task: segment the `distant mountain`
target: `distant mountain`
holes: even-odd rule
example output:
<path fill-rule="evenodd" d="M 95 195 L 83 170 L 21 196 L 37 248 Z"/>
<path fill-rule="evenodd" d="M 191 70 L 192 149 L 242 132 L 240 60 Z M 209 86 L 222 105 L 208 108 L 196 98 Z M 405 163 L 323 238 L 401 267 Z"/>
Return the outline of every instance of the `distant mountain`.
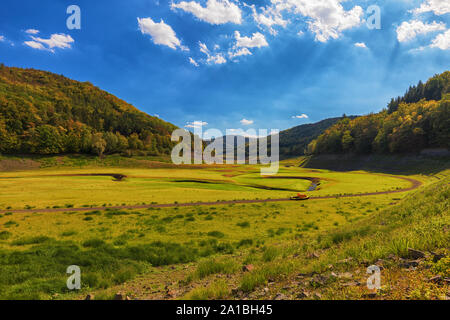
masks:
<path fill-rule="evenodd" d="M 345 118 L 352 119 L 357 118 L 354 116 L 344 116 L 342 117 L 326 119 L 316 123 L 297 126 L 280 132 L 279 139 L 280 159 L 285 159 L 304 155 L 309 143 L 315 139 L 327 129 L 341 120 Z M 237 155 L 237 135 L 222 136 L 223 141 L 224 151 L 228 148 L 234 148 L 235 156 Z M 258 138 L 244 138 L 245 144 L 246 145 L 240 148 L 245 152 L 246 159 L 248 160 L 249 148 L 249 143 L 252 142 L 258 143 Z M 271 140 L 268 138 L 268 149 L 270 154 L 271 146 Z M 208 145 L 214 140 L 208 140 L 204 142 Z"/>
<path fill-rule="evenodd" d="M 308 124 L 297 126 L 287 130 L 280 132 L 280 158 L 282 159 L 304 155 L 306 150 L 309 143 L 315 139 L 320 135 L 327 129 L 341 120 L 345 117 L 350 119 L 354 119 L 356 117 L 354 116 L 347 117 L 345 115 L 344 117 L 332 118 L 326 119 L 316 123 L 312 124 Z"/>
<path fill-rule="evenodd" d="M 20 153 L 27 154 L 90 153 L 102 154 L 107 153 L 146 154 L 169 154 L 173 144 L 170 139 L 170 134 L 177 127 L 158 118 L 147 115 L 124 101 L 94 86 L 90 83 L 71 80 L 63 76 L 39 70 L 7 67 L 1 64 L 0 69 L 0 152 L 8 154 Z"/>
<path fill-rule="evenodd" d="M 353 119 L 343 119 L 328 129 L 308 146 L 308 151 L 313 154 L 370 154 L 374 153 L 383 154 L 416 153 L 425 149 L 450 149 L 450 70 L 429 79 L 424 85 L 421 81 L 417 86 L 410 87 L 404 96 L 393 99 L 385 110 L 375 114 L 371 114 Z"/>

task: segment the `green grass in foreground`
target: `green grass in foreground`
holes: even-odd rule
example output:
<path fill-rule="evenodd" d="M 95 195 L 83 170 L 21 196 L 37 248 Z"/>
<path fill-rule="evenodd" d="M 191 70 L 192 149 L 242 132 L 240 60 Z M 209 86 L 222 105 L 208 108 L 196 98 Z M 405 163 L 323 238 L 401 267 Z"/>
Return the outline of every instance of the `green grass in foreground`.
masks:
<path fill-rule="evenodd" d="M 295 272 L 323 272 L 327 270 L 329 265 L 336 265 L 338 261 L 345 259 L 352 258 L 350 265 L 356 265 L 364 260 L 372 264 L 379 259 L 385 258 L 392 254 L 402 257 L 408 257 L 408 248 L 413 248 L 419 250 L 430 251 L 442 248 L 449 249 L 450 239 L 450 193 L 449 178 L 446 179 L 409 196 L 398 205 L 361 220 L 353 224 L 348 224 L 336 231 L 318 235 L 315 239 L 311 239 L 309 246 L 300 246 L 300 250 L 294 250 L 300 259 L 287 259 L 281 256 L 268 263 L 264 263 L 264 251 L 261 255 L 259 266 L 256 270 L 243 276 L 241 280 L 240 287 L 243 291 L 250 292 L 256 288 L 266 284 L 268 279 L 279 280 Z M 313 251 L 321 252 L 320 258 L 312 261 L 307 259 L 307 254 Z M 446 276 L 450 276 L 448 268 Z"/>

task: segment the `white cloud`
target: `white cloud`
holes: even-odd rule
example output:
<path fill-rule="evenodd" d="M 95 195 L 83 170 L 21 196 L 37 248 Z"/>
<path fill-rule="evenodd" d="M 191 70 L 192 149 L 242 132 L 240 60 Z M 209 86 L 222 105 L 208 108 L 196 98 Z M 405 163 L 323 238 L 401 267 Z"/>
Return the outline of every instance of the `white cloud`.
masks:
<path fill-rule="evenodd" d="M 190 56 L 189 61 L 190 63 L 196 67 L 199 67 L 199 64 L 191 57 Z"/>
<path fill-rule="evenodd" d="M 191 13 L 199 19 L 208 23 L 217 25 L 220 24 L 230 23 L 241 24 L 242 22 L 242 14 L 241 10 L 237 5 L 232 2 L 228 0 L 207 0 L 206 7 L 204 7 L 196 1 L 189 1 L 191 2 L 184 1 L 177 3 L 172 3 L 171 7 L 174 9 L 177 8 L 185 11 Z"/>
<path fill-rule="evenodd" d="M 257 130 L 251 129 L 246 130 L 242 129 L 227 129 L 227 135 L 234 136 L 241 136 L 247 138 L 254 139 L 267 137 L 267 134 L 260 134 L 255 131 Z"/>
<path fill-rule="evenodd" d="M 241 124 L 246 126 L 254 124 L 254 121 L 252 120 L 248 120 L 244 118 L 244 120 L 243 118 L 240 122 Z"/>
<path fill-rule="evenodd" d="M 450 13 L 450 2 L 447 0 L 427 0 L 423 3 L 422 3 L 420 7 L 412 11 L 416 14 L 419 14 L 427 12 L 432 12 L 437 15 L 443 15 L 449 13 Z"/>
<path fill-rule="evenodd" d="M 51 52 L 55 52 L 54 48 L 65 49 L 71 49 L 71 44 L 75 41 L 70 35 L 62 34 L 52 34 L 48 39 L 32 36 L 31 37 L 32 41 L 25 41 L 24 44 L 32 48 L 39 50 L 46 50 Z"/>
<path fill-rule="evenodd" d="M 29 29 L 25 31 L 27 34 L 31 34 L 35 35 L 39 33 L 41 31 L 34 29 Z"/>
<path fill-rule="evenodd" d="M 44 47 L 41 43 L 34 41 L 25 41 L 24 44 L 32 48 L 40 50 L 48 50 L 48 49 Z"/>
<path fill-rule="evenodd" d="M 1 42 L 5 41 L 5 37 L 0 35 L 0 42 Z"/>
<path fill-rule="evenodd" d="M 441 34 L 438 35 L 432 42 L 430 46 L 430 47 L 434 48 L 438 48 L 442 50 L 449 50 L 450 48 L 450 29 L 445 32 Z"/>
<path fill-rule="evenodd" d="M 71 44 L 72 42 L 73 44 L 74 40 L 70 35 L 60 34 L 52 34 L 50 38 L 49 39 L 45 39 L 36 37 L 32 37 L 33 41 L 39 42 L 46 45 L 51 49 L 56 48 L 66 49 L 67 48 L 71 48 Z"/>
<path fill-rule="evenodd" d="M 227 61 L 223 55 L 221 54 L 215 54 L 217 55 L 213 55 L 209 57 L 208 56 L 207 63 L 214 64 L 223 64 L 227 62 Z"/>
<path fill-rule="evenodd" d="M 291 117 L 294 119 L 308 119 L 309 117 L 309 116 L 305 114 L 300 114 L 302 115 L 298 115 Z"/>
<path fill-rule="evenodd" d="M 223 64 L 227 62 L 227 61 L 223 55 L 223 54 L 220 53 L 216 54 L 211 54 L 210 50 L 207 47 L 205 43 L 199 42 L 200 50 L 203 53 L 207 55 L 207 60 L 205 61 L 209 64 Z"/>
<path fill-rule="evenodd" d="M 359 42 L 354 44 L 356 47 L 363 48 L 367 48 L 366 44 L 363 42 Z"/>
<path fill-rule="evenodd" d="M 200 128 L 209 124 L 206 122 L 199 121 L 195 121 L 193 122 L 188 122 L 187 125 L 184 126 L 187 128 Z"/>
<path fill-rule="evenodd" d="M 229 51 L 229 53 L 228 53 L 230 58 L 233 58 L 241 56 L 252 55 L 252 53 L 246 48 L 242 48 L 238 50 L 233 52 L 234 51 Z"/>
<path fill-rule="evenodd" d="M 277 31 L 272 27 L 277 26 L 286 27 L 289 22 L 288 20 L 284 20 L 281 12 L 277 11 L 275 7 L 260 7 L 262 13 L 258 13 L 254 4 L 249 7 L 252 9 L 254 21 L 260 26 L 264 26 L 268 28 L 271 34 L 276 35 Z"/>
<path fill-rule="evenodd" d="M 252 48 L 256 47 L 259 48 L 268 46 L 268 44 L 263 34 L 259 33 L 260 32 L 253 33 L 252 37 L 245 37 L 247 36 L 241 37 L 241 36 L 239 31 L 235 31 L 236 45 L 238 47 Z"/>
<path fill-rule="evenodd" d="M 446 25 L 444 23 L 440 23 L 434 22 L 430 24 L 424 23 L 418 20 L 413 20 L 408 22 L 406 21 L 401 24 L 396 30 L 397 34 L 397 38 L 399 42 L 405 42 L 410 41 L 414 39 L 419 35 L 423 35 L 432 32 L 437 31 L 441 31 L 446 29 Z"/>
<path fill-rule="evenodd" d="M 314 33 L 316 41 L 322 42 L 326 42 L 331 39 L 338 39 L 341 35 L 342 31 L 359 26 L 363 22 L 364 10 L 359 6 L 355 6 L 349 10 L 345 10 L 341 3 L 347 0 L 271 0 L 276 12 L 281 12 L 285 11 L 305 17 L 310 31 Z"/>
<path fill-rule="evenodd" d="M 164 45 L 169 47 L 175 50 L 179 48 L 184 51 L 189 51 L 189 49 L 181 44 L 181 41 L 177 37 L 175 32 L 172 27 L 165 23 L 162 19 L 159 23 L 155 23 L 151 18 L 137 18 L 139 27 L 142 34 L 150 35 L 154 43 L 160 45 Z"/>

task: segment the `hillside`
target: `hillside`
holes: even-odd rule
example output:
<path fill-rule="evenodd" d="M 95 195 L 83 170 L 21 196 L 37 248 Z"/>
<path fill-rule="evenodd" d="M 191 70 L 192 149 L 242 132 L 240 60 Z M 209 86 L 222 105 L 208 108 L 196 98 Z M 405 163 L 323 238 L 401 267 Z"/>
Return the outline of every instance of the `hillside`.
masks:
<path fill-rule="evenodd" d="M 155 117 L 149 116 L 122 100 L 94 86 L 90 83 L 71 80 L 63 76 L 39 70 L 7 67 L 1 64 L 0 69 L 0 153 L 9 154 L 48 154 L 71 153 L 99 154 L 108 153 L 141 154 L 168 154 L 172 146 L 169 135 L 176 127 Z"/>
<path fill-rule="evenodd" d="M 341 116 L 337 118 L 329 118 L 313 124 L 308 124 L 297 126 L 287 130 L 280 132 L 280 156 L 282 159 L 304 155 L 307 147 L 309 143 L 315 139 L 320 135 L 327 129 L 339 121 L 343 119 Z M 353 119 L 356 117 L 353 116 L 349 119 Z"/>
<path fill-rule="evenodd" d="M 371 114 L 353 119 L 343 119 L 328 129 L 307 147 L 310 154 L 341 154 L 345 153 L 360 154 L 390 154 L 415 153 L 428 148 L 450 148 L 450 70 L 435 76 L 423 84 L 419 82 L 418 86 L 410 87 L 405 96 L 394 99 L 389 103 L 388 108 L 376 114 Z"/>

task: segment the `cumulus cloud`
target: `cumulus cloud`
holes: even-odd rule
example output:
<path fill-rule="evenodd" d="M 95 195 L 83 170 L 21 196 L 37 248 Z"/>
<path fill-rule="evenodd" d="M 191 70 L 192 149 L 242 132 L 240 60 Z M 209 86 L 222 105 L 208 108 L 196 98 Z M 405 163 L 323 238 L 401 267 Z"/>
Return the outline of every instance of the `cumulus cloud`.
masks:
<path fill-rule="evenodd" d="M 39 33 L 41 31 L 34 29 L 28 29 L 25 31 L 27 34 L 31 34 L 35 35 Z"/>
<path fill-rule="evenodd" d="M 445 32 L 441 34 L 438 35 L 432 42 L 430 46 L 430 47 L 434 48 L 438 48 L 442 50 L 450 50 L 450 29 Z"/>
<path fill-rule="evenodd" d="M 315 34 L 315 40 L 321 42 L 326 42 L 331 39 L 335 39 L 339 38 L 344 30 L 350 29 L 359 26 L 363 22 L 364 10 L 359 6 L 355 6 L 349 10 L 345 10 L 341 3 L 347 0 L 272 0 L 272 12 L 280 13 L 286 11 L 295 15 L 299 15 L 306 18 L 309 30 Z"/>
<path fill-rule="evenodd" d="M 1 35 L 0 36 L 0 42 L 1 42 L 5 41 L 5 37 Z"/>
<path fill-rule="evenodd" d="M 191 57 L 190 56 L 189 61 L 190 63 L 196 67 L 199 67 L 199 64 Z"/>
<path fill-rule="evenodd" d="M 245 126 L 251 125 L 255 123 L 254 122 L 253 120 L 248 120 L 244 118 L 244 119 L 241 120 L 240 123 Z"/>
<path fill-rule="evenodd" d="M 241 37 L 241 36 L 239 31 L 235 31 L 236 45 L 238 47 L 252 48 L 256 47 L 259 48 L 268 46 L 268 44 L 263 34 L 259 33 L 260 32 L 253 33 L 252 37 L 245 37 L 247 36 Z"/>
<path fill-rule="evenodd" d="M 240 8 L 235 4 L 228 0 L 207 0 L 206 7 L 204 7 L 199 3 L 195 1 L 189 1 L 191 2 L 184 1 L 177 3 L 172 3 L 171 7 L 174 9 L 180 9 L 187 12 L 191 13 L 199 19 L 208 23 L 217 25 L 229 23 L 240 24 L 242 23 L 242 13 Z"/>
<path fill-rule="evenodd" d="M 155 44 L 167 46 L 175 50 L 178 48 L 187 52 L 189 49 L 181 44 L 181 41 L 177 37 L 175 32 L 170 25 L 166 24 L 162 19 L 159 23 L 155 23 L 151 18 L 137 18 L 139 27 L 142 34 L 151 36 L 152 40 Z"/>
<path fill-rule="evenodd" d="M 428 12 L 432 12 L 436 15 L 443 15 L 449 13 L 450 13 L 450 2 L 447 0 L 427 0 L 423 3 L 422 3 L 420 7 L 412 11 L 416 14 L 419 14 Z"/>
<path fill-rule="evenodd" d="M 70 35 L 62 34 L 52 34 L 48 39 L 32 36 L 31 37 L 32 41 L 25 41 L 24 44 L 34 49 L 52 51 L 50 52 L 55 52 L 55 49 L 59 48 L 60 49 L 71 49 L 71 44 L 75 41 Z"/>
<path fill-rule="evenodd" d="M 401 24 L 396 30 L 397 34 L 397 38 L 399 42 L 405 42 L 410 41 L 414 39 L 419 35 L 423 35 L 432 32 L 446 30 L 446 25 L 443 23 L 439 23 L 435 22 L 428 24 L 418 20 L 414 20 L 410 21 L 406 21 Z"/>
<path fill-rule="evenodd" d="M 367 48 L 366 44 L 363 42 L 358 42 L 354 44 L 356 47 L 363 48 Z"/>
<path fill-rule="evenodd" d="M 207 122 L 199 121 L 195 121 L 193 122 L 189 122 L 184 126 L 187 128 L 200 128 L 209 124 Z"/>
<path fill-rule="evenodd" d="M 302 115 L 298 115 L 291 117 L 294 119 L 308 119 L 309 117 L 309 116 L 305 114 L 300 114 Z"/>

